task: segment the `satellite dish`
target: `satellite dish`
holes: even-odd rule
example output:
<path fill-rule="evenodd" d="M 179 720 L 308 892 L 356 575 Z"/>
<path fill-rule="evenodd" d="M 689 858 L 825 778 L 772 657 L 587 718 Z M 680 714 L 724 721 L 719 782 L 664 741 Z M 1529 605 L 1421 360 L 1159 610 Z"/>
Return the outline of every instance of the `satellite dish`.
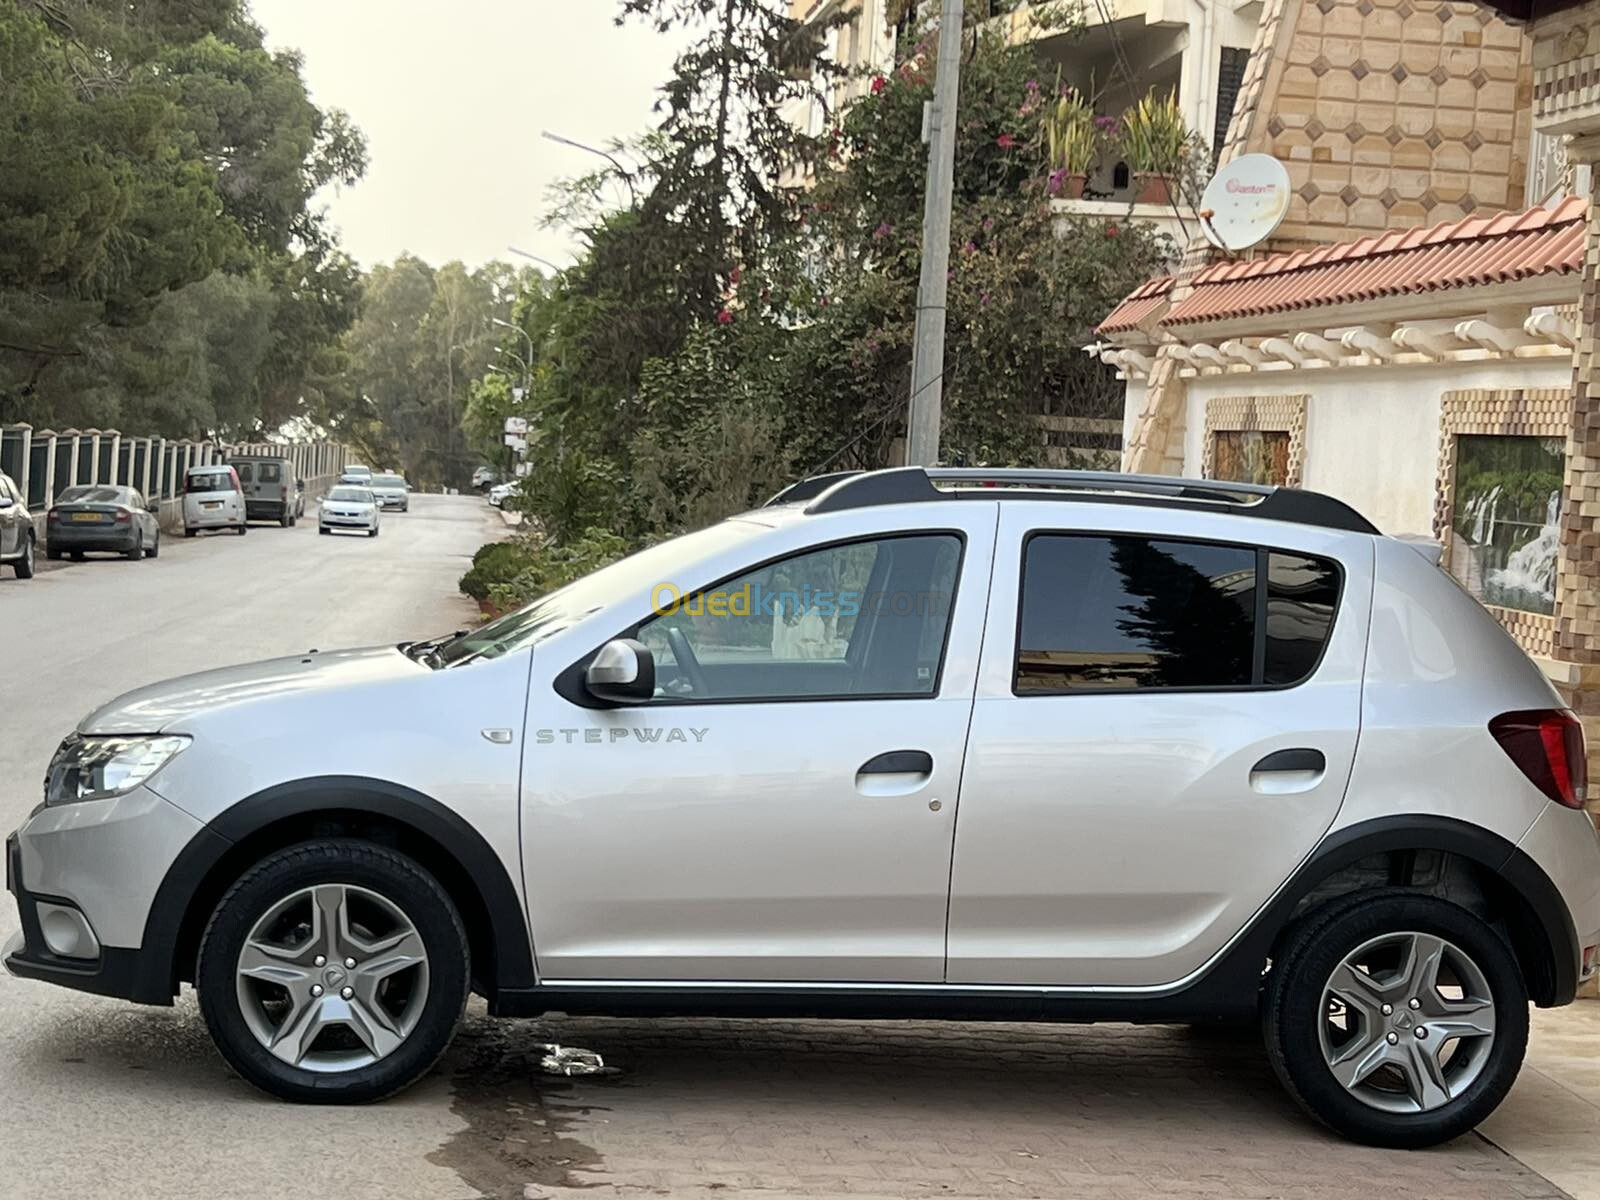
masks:
<path fill-rule="evenodd" d="M 1275 231 L 1286 216 L 1291 196 L 1289 174 L 1278 160 L 1267 154 L 1248 154 L 1236 158 L 1219 170 L 1203 192 L 1200 215 L 1202 229 L 1211 243 L 1225 250 L 1238 251 L 1260 243 Z"/>

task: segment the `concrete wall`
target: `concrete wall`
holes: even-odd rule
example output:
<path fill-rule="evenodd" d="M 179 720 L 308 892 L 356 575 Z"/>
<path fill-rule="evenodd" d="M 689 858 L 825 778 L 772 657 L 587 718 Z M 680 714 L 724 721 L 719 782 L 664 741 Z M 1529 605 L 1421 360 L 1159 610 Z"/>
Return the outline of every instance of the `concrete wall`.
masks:
<path fill-rule="evenodd" d="M 1494 362 L 1462 362 L 1434 365 L 1269 371 L 1188 378 L 1183 433 L 1183 474 L 1196 478 L 1202 474 L 1207 402 L 1218 397 L 1303 395 L 1307 396 L 1303 487 L 1337 496 L 1355 507 L 1385 532 L 1431 535 L 1439 457 L 1441 396 L 1448 391 L 1483 388 L 1566 388 L 1571 380 L 1571 363 L 1565 356 Z M 1144 403 L 1145 387 L 1130 380 L 1124 417 L 1125 436 Z"/>

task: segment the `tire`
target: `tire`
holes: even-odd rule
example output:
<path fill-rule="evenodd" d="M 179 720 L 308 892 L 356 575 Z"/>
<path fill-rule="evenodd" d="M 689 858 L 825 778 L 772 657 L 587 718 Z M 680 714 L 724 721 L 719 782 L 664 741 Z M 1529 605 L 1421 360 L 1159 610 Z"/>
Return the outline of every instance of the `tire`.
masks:
<path fill-rule="evenodd" d="M 82 562 L 85 558 L 85 552 L 82 550 L 75 550 L 70 551 L 70 557 L 73 562 Z"/>
<path fill-rule="evenodd" d="M 468 940 L 456 907 L 438 882 L 413 860 L 393 850 L 353 839 L 324 839 L 292 845 L 261 860 L 227 891 L 209 920 L 200 945 L 196 976 L 201 1012 L 220 1053 L 244 1079 L 274 1096 L 303 1103 L 368 1103 L 398 1093 L 424 1075 L 446 1050 L 465 1006 L 469 988 Z M 371 953 L 373 963 L 420 948 L 425 958 L 364 987 L 384 989 L 346 1005 L 331 990 L 364 984 L 360 966 L 349 972 L 337 955 Z M 320 941 L 342 921 L 324 918 L 314 934 L 308 927 L 313 907 L 336 895 L 364 940 L 406 939 L 379 951 L 342 940 Z M 301 1014 L 331 1018 L 325 1031 L 274 1054 L 266 1043 Z M 379 1003 L 391 1034 L 372 1033 L 366 1041 L 341 1017 L 371 1009 Z M 241 959 L 253 937 L 273 944 L 276 954 L 254 953 L 274 981 L 238 975 Z M 305 987 L 301 1009 L 278 1016 L 260 998 L 298 994 Z M 320 967 L 310 954 L 331 950 Z M 289 931 L 306 934 L 303 941 L 289 941 Z"/>
<path fill-rule="evenodd" d="M 1528 1033 L 1528 993 L 1514 953 L 1496 932 L 1466 909 L 1431 896 L 1388 890 L 1338 900 L 1303 921 L 1292 931 L 1268 978 L 1262 1027 L 1269 1058 L 1286 1091 L 1310 1114 L 1346 1137 L 1375 1146 L 1416 1149 L 1438 1144 L 1468 1132 L 1489 1116 L 1509 1092 L 1524 1059 Z M 1428 962 L 1438 953 L 1434 972 L 1451 992 L 1458 983 L 1463 993 L 1451 1005 L 1437 987 L 1403 982 L 1405 960 Z M 1446 1020 L 1458 1028 L 1488 1028 L 1489 1034 L 1441 1035 Z M 1422 1063 L 1440 1064 L 1429 1086 Z M 1353 1033 L 1345 1041 L 1338 1027 L 1340 1012 Z M 1349 1087 L 1335 1075 L 1335 1065 L 1352 1079 Z M 1365 961 L 1366 970 L 1347 971 L 1355 961 Z"/>
<path fill-rule="evenodd" d="M 238 534 L 242 536 L 246 535 L 248 531 L 248 522 L 242 522 L 238 528 Z"/>
<path fill-rule="evenodd" d="M 129 550 L 124 553 L 124 557 L 129 561 L 141 561 L 145 556 L 145 550 L 141 533 L 136 535 L 135 545 Z"/>
<path fill-rule="evenodd" d="M 35 552 L 35 537 L 30 533 L 23 541 L 22 552 L 14 564 L 15 575 L 20 580 L 32 579 L 35 572 L 34 556 Z"/>
<path fill-rule="evenodd" d="M 375 526 L 369 530 L 368 535 L 371 538 L 375 538 L 379 536 L 379 528 Z"/>
<path fill-rule="evenodd" d="M 64 552 L 60 549 L 47 544 L 46 551 L 46 558 L 51 561 L 58 561 L 62 559 Z"/>
<path fill-rule="evenodd" d="M 190 527 L 185 527 L 184 534 L 185 538 L 191 539 L 195 537 L 198 531 L 194 528 Z"/>
<path fill-rule="evenodd" d="M 331 535 L 331 530 L 325 526 L 319 526 L 319 535 Z"/>
<path fill-rule="evenodd" d="M 158 531 L 154 542 L 148 552 L 149 559 L 158 559 L 160 550 L 160 535 Z"/>

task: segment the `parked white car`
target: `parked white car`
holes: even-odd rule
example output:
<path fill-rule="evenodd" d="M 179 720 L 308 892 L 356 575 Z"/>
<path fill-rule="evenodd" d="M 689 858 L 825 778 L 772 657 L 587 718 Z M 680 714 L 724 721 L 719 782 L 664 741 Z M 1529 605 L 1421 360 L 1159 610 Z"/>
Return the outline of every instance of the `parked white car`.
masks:
<path fill-rule="evenodd" d="M 185 537 L 191 538 L 206 529 L 229 529 L 241 535 L 248 533 L 246 502 L 238 473 L 233 465 L 213 465 L 190 468 L 185 474 L 182 512 Z"/>
<path fill-rule="evenodd" d="M 904 469 L 806 480 L 758 510 L 641 551 L 469 633 L 219 669 L 134 691 L 84 717 L 51 761 L 43 800 L 7 847 L 21 930 L 4 957 L 13 974 L 149 1003 L 170 1004 L 180 981 L 194 981 L 211 1036 L 240 1076 L 279 1096 L 317 1102 L 377 1100 L 420 1078 L 439 1058 L 474 988 L 493 1014 L 716 1014 L 1026 1021 L 1260 1022 L 1269 1060 L 1293 1098 L 1342 1135 L 1383 1146 L 1427 1146 L 1466 1133 L 1505 1098 L 1524 1059 L 1530 1006 L 1567 1005 L 1600 961 L 1600 841 L 1587 813 L 1582 725 L 1499 623 L 1431 561 L 1327 495 L 1239 484 L 1089 473 Z"/>
<path fill-rule="evenodd" d="M 520 481 L 514 481 L 497 484 L 490 488 L 487 494 L 488 503 L 497 508 L 503 507 L 504 502 L 519 486 Z"/>
<path fill-rule="evenodd" d="M 328 535 L 337 530 L 351 530 L 364 532 L 370 537 L 378 537 L 380 530 L 380 505 L 370 488 L 363 486 L 342 485 L 332 488 L 321 504 L 319 514 L 319 534 Z"/>

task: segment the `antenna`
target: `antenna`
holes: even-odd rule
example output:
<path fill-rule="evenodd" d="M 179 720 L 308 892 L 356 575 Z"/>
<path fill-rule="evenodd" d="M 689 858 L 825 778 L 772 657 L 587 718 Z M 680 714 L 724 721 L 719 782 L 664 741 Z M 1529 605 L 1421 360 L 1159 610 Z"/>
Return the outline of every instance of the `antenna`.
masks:
<path fill-rule="evenodd" d="M 1291 195 L 1289 175 L 1281 162 L 1267 154 L 1247 154 L 1233 160 L 1218 171 L 1203 191 L 1199 216 L 1203 232 L 1211 243 L 1224 250 L 1237 251 L 1256 245 L 1274 232 L 1287 214 Z"/>

